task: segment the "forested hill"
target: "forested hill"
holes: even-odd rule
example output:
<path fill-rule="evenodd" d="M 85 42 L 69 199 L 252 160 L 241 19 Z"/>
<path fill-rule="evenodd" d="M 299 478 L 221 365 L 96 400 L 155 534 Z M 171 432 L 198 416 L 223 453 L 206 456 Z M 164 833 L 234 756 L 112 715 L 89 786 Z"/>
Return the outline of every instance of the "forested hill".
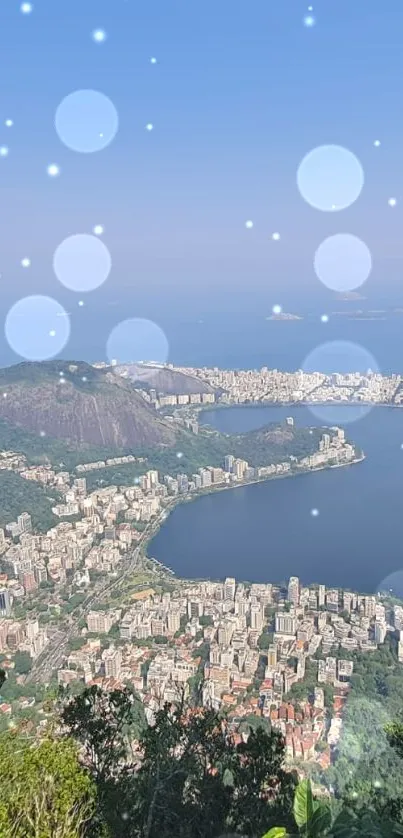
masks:
<path fill-rule="evenodd" d="M 31 515 L 33 526 L 36 531 L 45 532 L 60 521 L 52 512 L 52 507 L 62 499 L 55 490 L 49 487 L 45 488 L 33 481 L 24 479 L 14 472 L 1 470 L 0 475 L 0 527 L 4 528 L 6 524 L 15 521 L 20 514 L 25 511 Z"/>

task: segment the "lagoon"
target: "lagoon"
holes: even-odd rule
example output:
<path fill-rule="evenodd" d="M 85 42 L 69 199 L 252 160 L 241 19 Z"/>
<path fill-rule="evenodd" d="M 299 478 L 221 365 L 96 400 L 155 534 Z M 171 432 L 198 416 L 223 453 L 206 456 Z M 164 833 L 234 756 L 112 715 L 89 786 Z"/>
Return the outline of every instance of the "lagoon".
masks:
<path fill-rule="evenodd" d="M 320 583 L 370 592 L 392 587 L 395 593 L 403 594 L 403 411 L 391 408 L 374 407 L 368 415 L 346 426 L 346 434 L 365 451 L 366 459 L 357 465 L 299 475 L 286 480 L 274 480 L 207 495 L 177 506 L 149 545 L 148 554 L 167 565 L 181 577 L 221 579 L 228 575 L 244 580 L 282 582 L 292 575 L 298 575 L 304 583 Z M 237 433 L 264 426 L 270 422 L 279 422 L 291 414 L 298 425 L 314 425 L 318 422 L 307 407 L 254 407 L 230 407 L 203 413 L 203 421 L 226 433 Z"/>

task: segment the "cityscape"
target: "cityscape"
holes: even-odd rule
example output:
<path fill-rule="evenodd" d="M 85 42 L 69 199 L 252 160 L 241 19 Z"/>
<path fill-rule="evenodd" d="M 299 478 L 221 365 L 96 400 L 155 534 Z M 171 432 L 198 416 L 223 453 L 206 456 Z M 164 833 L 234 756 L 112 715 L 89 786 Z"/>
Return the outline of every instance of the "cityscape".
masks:
<path fill-rule="evenodd" d="M 120 2 L 63 3 L 10 0 L 0 5 L 3 69 L 0 105 L 1 234 L 0 450 L 0 838 L 403 838 L 403 645 L 402 474 L 403 452 L 401 95 L 403 2 L 328 3 Z"/>
<path fill-rule="evenodd" d="M 1 530 L 0 652 L 5 673 L 24 670 L 16 679 L 22 697 L 0 703 L 0 712 L 6 724 L 14 724 L 29 707 L 31 724 L 46 730 L 47 719 L 41 702 L 30 695 L 34 684 L 53 682 L 75 689 L 98 684 L 108 691 L 131 683 L 141 697 L 149 720 L 167 702 L 178 701 L 180 694 L 188 698 L 199 688 L 201 706 L 226 711 L 235 732 L 243 719 L 253 715 L 270 721 L 285 737 L 287 762 L 316 762 L 324 768 L 330 764 L 342 725 L 342 712 L 354 668 L 351 652 L 369 653 L 383 643 L 388 632 L 403 630 L 403 607 L 386 605 L 382 598 L 318 586 L 306 587 L 294 576 L 286 588 L 271 584 L 247 584 L 228 577 L 224 582 L 182 580 L 147 554 L 147 543 L 175 505 L 204 492 L 230 488 L 291 473 L 353 463 L 359 459 L 353 445 L 346 440 L 344 430 L 335 426 L 322 434 L 316 454 L 256 469 L 229 453 L 220 467 L 201 468 L 194 474 L 161 475 L 155 468 L 143 472 L 131 486 L 108 485 L 88 492 L 85 474 L 109 467 L 136 463 L 141 470 L 147 467 L 145 458 L 130 455 L 77 465 L 72 473 L 45 465 L 30 466 L 19 452 L 1 452 L 1 469 L 57 491 L 64 501 L 51 508 L 54 515 L 62 520 L 45 533 L 34 533 L 30 514 L 23 512 Z M 307 668 L 315 667 L 315 688 L 303 687 Z M 298 702 L 292 696 L 297 684 L 303 686 Z M 293 427 L 294 419 L 288 416 L 285 427 Z M 399 662 L 403 657 L 403 645 L 399 647 Z"/>
<path fill-rule="evenodd" d="M 330 375 L 319 372 L 306 372 L 302 370 L 290 373 L 264 367 L 259 370 L 227 370 L 185 367 L 175 367 L 170 364 L 168 368 L 205 382 L 216 391 L 212 393 L 202 393 L 159 395 L 151 386 L 148 392 L 144 390 L 143 395 L 156 403 L 159 408 L 189 405 L 230 404 L 260 403 L 281 404 L 366 404 L 401 405 L 403 398 L 403 376 L 397 373 L 389 376 L 374 372 L 351 372 L 344 374 L 336 372 Z"/>

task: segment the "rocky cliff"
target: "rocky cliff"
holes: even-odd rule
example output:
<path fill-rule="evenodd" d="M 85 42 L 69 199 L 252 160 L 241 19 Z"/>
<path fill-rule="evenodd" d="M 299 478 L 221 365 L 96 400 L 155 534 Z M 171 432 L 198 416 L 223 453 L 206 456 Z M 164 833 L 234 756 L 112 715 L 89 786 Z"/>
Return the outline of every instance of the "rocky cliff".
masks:
<path fill-rule="evenodd" d="M 75 362 L 52 361 L 40 363 L 23 363 L 0 371 L 0 419 L 40 435 L 63 439 L 78 445 L 85 443 L 93 445 L 119 449 L 138 448 L 162 445 L 173 445 L 175 441 L 175 431 L 169 423 L 163 419 L 136 393 L 132 384 L 107 370 L 98 370 L 87 364 Z"/>
<path fill-rule="evenodd" d="M 117 370 L 124 372 L 131 381 L 138 387 L 145 387 L 155 389 L 157 393 L 167 395 L 210 393 L 215 392 L 213 387 L 195 376 L 186 374 L 166 367 L 158 368 L 140 364 L 128 364 L 117 367 Z"/>

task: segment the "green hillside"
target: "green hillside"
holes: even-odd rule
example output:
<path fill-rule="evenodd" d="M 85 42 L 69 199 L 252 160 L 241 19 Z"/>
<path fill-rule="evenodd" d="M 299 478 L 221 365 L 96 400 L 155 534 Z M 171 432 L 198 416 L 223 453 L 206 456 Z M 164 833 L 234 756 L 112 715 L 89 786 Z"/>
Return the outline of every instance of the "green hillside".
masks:
<path fill-rule="evenodd" d="M 61 499 L 58 493 L 53 489 L 43 487 L 32 481 L 28 481 L 13 472 L 1 470 L 0 475 L 0 527 L 4 527 L 8 523 L 15 521 L 21 512 L 28 512 L 31 516 L 34 529 L 40 531 L 46 531 L 57 523 L 59 519 L 51 511 L 52 506 Z"/>

